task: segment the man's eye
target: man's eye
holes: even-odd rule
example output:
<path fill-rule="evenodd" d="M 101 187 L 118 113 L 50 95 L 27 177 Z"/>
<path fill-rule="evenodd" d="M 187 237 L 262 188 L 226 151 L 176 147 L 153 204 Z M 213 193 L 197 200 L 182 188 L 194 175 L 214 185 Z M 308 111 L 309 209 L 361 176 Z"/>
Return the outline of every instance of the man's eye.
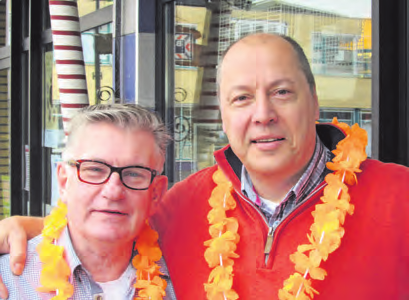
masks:
<path fill-rule="evenodd" d="M 236 101 L 240 102 L 248 100 L 250 97 L 247 95 L 241 95 L 236 97 L 235 97 L 233 101 L 236 102 Z"/>
<path fill-rule="evenodd" d="M 106 172 L 106 171 L 100 168 L 86 168 L 81 170 L 82 173 L 95 174 L 102 174 Z"/>
<path fill-rule="evenodd" d="M 123 171 L 122 176 L 134 179 L 149 177 L 150 175 L 150 173 L 142 170 L 139 170 L 127 169 Z"/>
<path fill-rule="evenodd" d="M 139 177 L 143 177 L 141 176 L 143 175 L 137 172 L 127 172 L 123 174 L 123 176 L 127 176 L 135 178 Z"/>
<path fill-rule="evenodd" d="M 292 92 L 286 89 L 280 89 L 275 91 L 274 91 L 272 95 L 271 96 L 278 99 L 284 100 L 288 100 L 292 98 L 293 94 Z"/>
<path fill-rule="evenodd" d="M 286 95 L 290 93 L 288 90 L 286 90 L 282 89 L 284 90 L 279 90 L 277 93 L 277 94 L 282 95 Z"/>
<path fill-rule="evenodd" d="M 86 167 L 81 170 L 87 172 L 91 172 L 98 173 L 106 171 L 99 167 Z"/>

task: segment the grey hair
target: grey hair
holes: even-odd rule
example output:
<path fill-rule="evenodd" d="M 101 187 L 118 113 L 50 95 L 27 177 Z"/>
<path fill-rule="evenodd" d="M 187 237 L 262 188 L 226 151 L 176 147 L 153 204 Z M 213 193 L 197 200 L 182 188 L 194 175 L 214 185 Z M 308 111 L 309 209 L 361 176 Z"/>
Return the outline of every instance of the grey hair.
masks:
<path fill-rule="evenodd" d="M 166 127 L 159 116 L 145 108 L 134 104 L 113 104 L 105 105 L 99 104 L 97 105 L 88 106 L 79 110 L 71 120 L 69 127 L 69 133 L 66 146 L 66 150 L 70 148 L 75 141 L 77 133 L 83 126 L 98 123 L 107 123 L 112 124 L 124 129 L 134 129 L 143 130 L 152 133 L 161 155 L 165 160 L 166 148 L 170 140 L 170 136 Z M 65 150 L 63 156 L 67 155 Z"/>
<path fill-rule="evenodd" d="M 314 95 L 316 92 L 316 86 L 315 79 L 313 74 L 307 57 L 306 56 L 304 51 L 300 45 L 292 38 L 288 36 L 280 34 L 273 34 L 263 33 L 263 34 L 280 37 L 287 41 L 291 45 L 295 52 L 299 62 L 301 71 L 303 72 L 305 76 L 311 92 Z M 223 53 L 219 61 L 217 69 L 217 89 L 219 94 L 220 89 L 222 64 L 224 59 L 226 55 L 233 46 L 244 39 L 250 36 L 260 35 L 260 33 L 253 33 L 244 36 L 239 39 L 235 41 L 230 45 L 228 47 Z"/>

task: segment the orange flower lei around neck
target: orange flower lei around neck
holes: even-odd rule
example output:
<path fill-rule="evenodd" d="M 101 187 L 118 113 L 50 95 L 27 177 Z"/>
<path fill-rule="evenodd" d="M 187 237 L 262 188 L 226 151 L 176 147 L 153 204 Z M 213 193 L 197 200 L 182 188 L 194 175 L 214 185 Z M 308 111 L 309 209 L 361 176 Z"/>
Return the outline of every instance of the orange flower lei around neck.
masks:
<path fill-rule="evenodd" d="M 209 276 L 208 283 L 204 284 L 208 299 L 219 300 L 233 300 L 238 299 L 238 294 L 232 289 L 233 279 L 233 268 L 234 262 L 232 258 L 240 257 L 234 252 L 239 241 L 238 228 L 238 222 L 236 218 L 227 218 L 226 211 L 235 209 L 236 203 L 231 194 L 233 189 L 232 185 L 224 176 L 222 172 L 218 169 L 213 175 L 213 180 L 217 185 L 213 190 L 210 198 L 209 203 L 212 208 L 207 217 L 210 224 L 209 232 L 212 238 L 204 243 L 207 248 L 204 255 L 209 267 L 213 269 Z"/>
<path fill-rule="evenodd" d="M 67 212 L 67 207 L 62 201 L 58 201 L 57 205 L 45 219 L 42 234 L 43 240 L 36 248 L 43 266 L 41 271 L 40 280 L 41 286 L 37 288 L 37 291 L 46 293 L 55 292 L 56 296 L 51 299 L 58 300 L 65 300 L 69 298 L 73 295 L 74 291 L 73 285 L 69 282 L 71 271 L 64 257 L 64 247 L 55 244 L 55 242 L 59 237 L 67 224 L 66 214 Z M 166 295 L 165 291 L 167 282 L 158 275 L 162 275 L 160 268 L 156 263 L 162 257 L 162 253 L 157 242 L 158 238 L 157 232 L 151 229 L 147 221 L 139 234 L 135 244 L 138 254 L 132 259 L 132 263 L 136 270 L 137 279 L 134 286 L 138 292 L 138 296 L 134 299 L 142 299 L 161 300 Z"/>
<path fill-rule="evenodd" d="M 353 215 L 354 205 L 350 203 L 350 197 L 346 183 L 351 186 L 357 183 L 356 173 L 361 172 L 360 165 L 367 157 L 365 151 L 367 140 L 367 133 L 356 124 L 351 127 L 344 123 L 339 123 L 335 117 L 332 123 L 343 129 L 347 137 L 338 143 L 336 149 L 332 151 L 335 155 L 333 161 L 327 163 L 327 167 L 334 172 L 324 177 L 327 185 L 321 198 L 322 203 L 316 205 L 313 214 L 314 221 L 311 227 L 311 234 L 307 235 L 310 244 L 299 245 L 296 252 L 290 255 L 290 259 L 295 265 L 296 272 L 284 281 L 284 287 L 278 291 L 279 300 L 289 300 L 298 299 L 303 300 L 312 299 L 318 292 L 312 286 L 312 279 L 323 280 L 327 274 L 325 270 L 319 267 L 322 261 L 326 261 L 330 253 L 334 252 L 340 245 L 345 231 L 343 226 L 346 214 Z M 232 289 L 233 279 L 233 262 L 230 258 L 237 258 L 235 251 L 239 240 L 237 218 L 226 218 L 225 211 L 236 207 L 235 199 L 230 195 L 233 190 L 232 186 L 219 169 L 213 174 L 213 179 L 216 185 L 209 199 L 209 203 L 212 208 L 208 215 L 208 220 L 211 225 L 209 231 L 212 239 L 205 242 L 205 246 L 209 246 L 205 252 L 205 258 L 212 270 L 208 282 L 204 285 L 208 300 L 233 300 L 238 299 L 237 293 Z"/>

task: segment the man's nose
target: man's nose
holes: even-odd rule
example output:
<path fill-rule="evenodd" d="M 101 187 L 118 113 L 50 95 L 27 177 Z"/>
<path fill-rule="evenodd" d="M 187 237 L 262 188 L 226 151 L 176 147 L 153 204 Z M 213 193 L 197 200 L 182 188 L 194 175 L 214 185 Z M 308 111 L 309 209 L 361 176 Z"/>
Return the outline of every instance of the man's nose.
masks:
<path fill-rule="evenodd" d="M 264 93 L 258 93 L 256 96 L 256 100 L 254 104 L 255 106 L 255 110 L 253 116 L 253 121 L 258 124 L 268 125 L 270 123 L 277 121 L 277 115 L 275 110 L 273 101 L 268 94 Z"/>
<path fill-rule="evenodd" d="M 104 188 L 103 192 L 104 196 L 105 196 L 111 200 L 121 200 L 124 196 L 126 188 L 127 189 L 123 184 L 120 178 L 120 176 L 118 172 L 113 172 L 108 180 L 104 185 Z"/>

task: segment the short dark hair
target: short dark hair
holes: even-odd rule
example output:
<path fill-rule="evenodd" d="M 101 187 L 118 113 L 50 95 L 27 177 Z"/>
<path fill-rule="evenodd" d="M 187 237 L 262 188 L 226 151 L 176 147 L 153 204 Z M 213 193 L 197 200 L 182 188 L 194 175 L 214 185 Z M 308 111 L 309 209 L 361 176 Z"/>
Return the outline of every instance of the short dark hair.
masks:
<path fill-rule="evenodd" d="M 312 94 L 316 94 L 316 86 L 315 79 L 313 74 L 308 60 L 301 46 L 292 38 L 288 36 L 280 34 L 268 34 L 272 36 L 277 36 L 282 38 L 287 41 L 291 45 L 295 52 L 297 57 L 300 64 L 300 67 L 305 76 L 311 92 Z M 218 91 L 220 85 L 221 75 L 220 73 L 223 60 L 226 55 L 233 46 L 242 40 L 250 36 L 261 34 L 259 33 L 253 33 L 244 36 L 230 44 L 226 50 L 223 53 L 219 61 L 217 73 L 217 81 Z M 264 33 L 267 34 L 269 33 Z"/>

